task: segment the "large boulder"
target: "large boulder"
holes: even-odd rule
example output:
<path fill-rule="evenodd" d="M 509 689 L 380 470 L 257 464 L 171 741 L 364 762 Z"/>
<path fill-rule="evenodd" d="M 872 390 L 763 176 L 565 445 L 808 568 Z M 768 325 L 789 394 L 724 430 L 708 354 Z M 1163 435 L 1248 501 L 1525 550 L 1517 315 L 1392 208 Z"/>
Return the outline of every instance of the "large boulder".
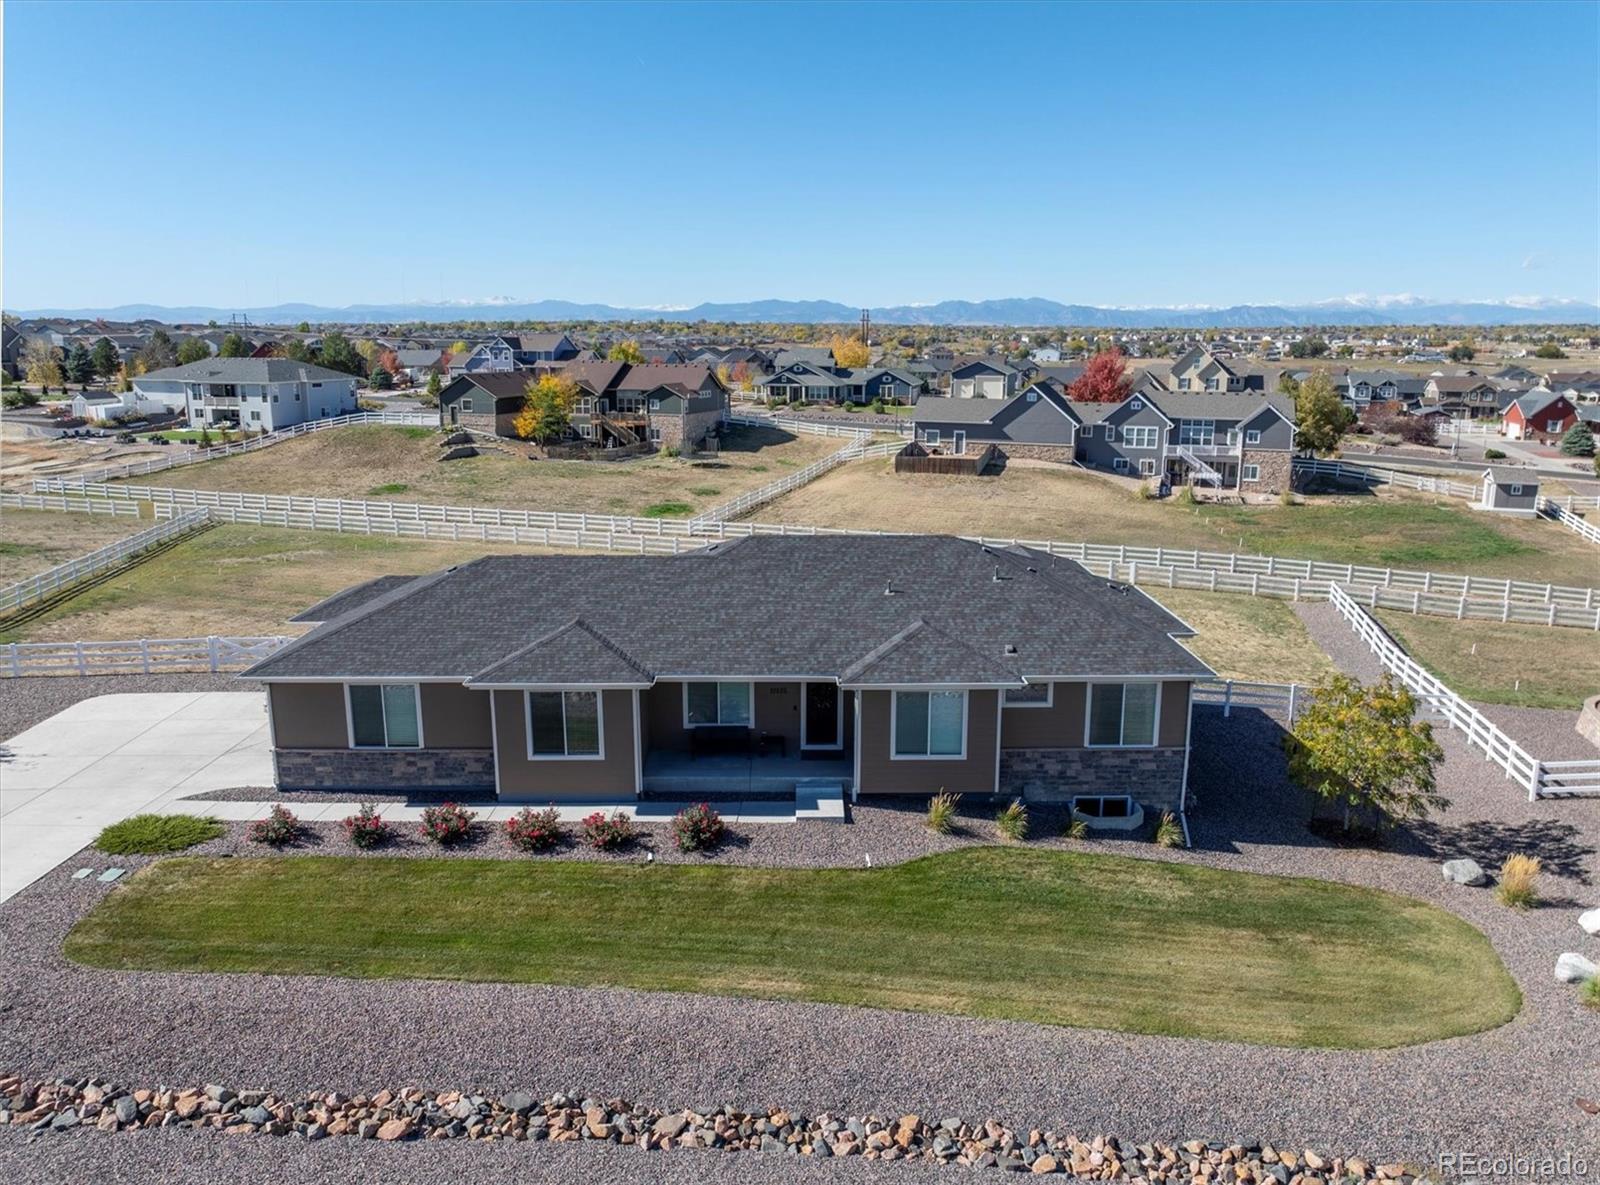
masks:
<path fill-rule="evenodd" d="M 1488 876 L 1477 862 L 1468 858 L 1446 860 L 1441 867 L 1443 879 L 1448 882 L 1470 886 L 1482 886 L 1488 883 Z"/>
<path fill-rule="evenodd" d="M 1586 911 L 1579 916 L 1579 925 L 1585 932 L 1591 935 L 1600 935 L 1600 906 Z"/>
<path fill-rule="evenodd" d="M 1573 952 L 1567 952 L 1560 955 L 1557 960 L 1554 973 L 1557 981 L 1568 983 L 1581 983 L 1600 974 L 1600 968 L 1592 961 L 1580 954 Z"/>

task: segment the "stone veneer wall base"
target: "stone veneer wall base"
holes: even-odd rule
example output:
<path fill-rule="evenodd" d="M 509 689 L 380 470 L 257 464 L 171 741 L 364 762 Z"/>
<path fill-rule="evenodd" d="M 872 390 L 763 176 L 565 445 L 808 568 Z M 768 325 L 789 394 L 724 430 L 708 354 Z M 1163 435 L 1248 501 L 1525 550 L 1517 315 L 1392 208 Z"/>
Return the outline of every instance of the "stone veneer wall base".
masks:
<path fill-rule="evenodd" d="M 1003 793 L 1041 802 L 1061 802 L 1080 795 L 1126 794 L 1149 809 L 1178 810 L 1181 804 L 1186 757 L 1184 748 L 1122 749 L 1055 748 L 1002 749 L 1000 784 Z"/>
<path fill-rule="evenodd" d="M 277 749 L 274 753 L 277 786 L 283 790 L 352 791 L 486 791 L 492 793 L 495 788 L 495 764 L 492 750 L 446 749 L 390 750 L 303 749 Z"/>

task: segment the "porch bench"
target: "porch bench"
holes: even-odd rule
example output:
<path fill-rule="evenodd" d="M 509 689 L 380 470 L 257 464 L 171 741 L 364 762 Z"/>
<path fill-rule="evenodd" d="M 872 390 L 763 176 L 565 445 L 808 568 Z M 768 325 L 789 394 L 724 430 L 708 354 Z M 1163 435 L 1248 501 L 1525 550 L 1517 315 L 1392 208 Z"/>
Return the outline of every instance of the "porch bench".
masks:
<path fill-rule="evenodd" d="M 690 735 L 690 758 L 712 754 L 729 754 L 748 755 L 751 750 L 751 728 L 745 725 L 698 725 L 688 730 Z"/>

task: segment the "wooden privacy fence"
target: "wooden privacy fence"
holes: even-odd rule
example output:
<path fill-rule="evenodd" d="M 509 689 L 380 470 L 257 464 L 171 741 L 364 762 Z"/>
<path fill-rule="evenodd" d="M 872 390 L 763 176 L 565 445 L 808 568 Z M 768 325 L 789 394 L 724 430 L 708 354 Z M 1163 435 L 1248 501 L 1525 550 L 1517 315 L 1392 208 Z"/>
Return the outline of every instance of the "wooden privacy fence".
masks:
<path fill-rule="evenodd" d="M 305 422 L 246 440 L 208 447 L 175 448 L 164 454 L 120 465 L 109 466 L 80 475 L 81 480 L 95 482 L 144 475 L 263 449 L 295 437 L 335 428 L 365 424 L 388 424 L 437 427 L 440 421 L 437 413 L 360 412 L 347 415 Z"/>
<path fill-rule="evenodd" d="M 198 638 L 26 643 L 12 643 L 0 647 L 0 676 L 143 674 L 178 672 L 219 672 L 242 669 L 270 655 L 292 639 L 284 636 L 256 637 L 207 636 Z"/>
<path fill-rule="evenodd" d="M 955 454 L 931 454 L 924 446 L 914 441 L 903 445 L 894 455 L 894 472 L 899 473 L 919 473 L 958 476 L 977 476 L 989 473 L 1000 451 L 992 444 L 986 445 L 978 452 Z"/>
<path fill-rule="evenodd" d="M 1507 777 L 1526 790 L 1530 801 L 1549 796 L 1600 796 L 1600 760 L 1545 762 L 1538 760 L 1477 709 L 1404 652 L 1382 628 L 1343 588 L 1333 585 L 1328 599 L 1377 658 L 1383 669 L 1392 674 L 1429 709 L 1505 771 Z"/>
<path fill-rule="evenodd" d="M 0 617 L 11 615 L 60 591 L 110 569 L 122 566 L 159 545 L 204 527 L 210 520 L 210 512 L 202 508 L 187 510 L 153 526 L 6 587 L 0 589 Z"/>
<path fill-rule="evenodd" d="M 1080 562 L 1096 572 L 1132 582 L 1298 600 L 1325 600 L 1332 583 L 1339 583 L 1373 606 L 1454 618 L 1600 629 L 1600 593 L 1595 589 L 1465 575 L 1286 559 L 1270 556 L 1110 544 L 962 536 L 997 548 L 1019 545 Z M 37 478 L 36 490 L 183 508 L 207 508 L 218 521 L 403 537 L 595 548 L 641 553 L 674 553 L 721 539 L 761 535 L 881 535 L 894 533 L 747 521 L 718 521 L 708 516 L 679 520 L 399 502 L 363 501 L 127 485 L 89 485 L 77 479 Z"/>

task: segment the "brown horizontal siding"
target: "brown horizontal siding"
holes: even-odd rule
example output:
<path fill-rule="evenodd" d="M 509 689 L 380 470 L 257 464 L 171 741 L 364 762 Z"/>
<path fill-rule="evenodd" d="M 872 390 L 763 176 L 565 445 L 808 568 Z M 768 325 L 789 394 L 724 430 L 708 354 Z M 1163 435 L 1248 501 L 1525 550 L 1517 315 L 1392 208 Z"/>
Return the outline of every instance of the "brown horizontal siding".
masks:
<path fill-rule="evenodd" d="M 270 684 L 268 690 L 275 747 L 285 749 L 349 748 L 349 742 L 343 684 L 338 683 L 296 683 L 292 684 Z"/>
<path fill-rule="evenodd" d="M 493 691 L 496 742 L 495 752 L 501 798 L 535 801 L 631 796 L 636 792 L 633 697 L 630 690 L 613 689 L 602 691 L 604 760 L 529 760 L 524 695 L 521 691 Z"/>
<path fill-rule="evenodd" d="M 1185 681 L 1168 682 L 1163 685 L 1160 713 L 1158 744 L 1164 747 L 1182 747 L 1186 744 L 1188 733 L 1189 698 L 1191 684 Z"/>
<path fill-rule="evenodd" d="M 1053 702 L 1049 708 L 1011 707 L 1003 710 L 1002 745 L 1005 749 L 1070 748 L 1084 746 L 1086 683 L 1058 683 L 1053 684 Z M 1158 742 L 1161 747 L 1182 747 L 1186 739 L 1190 683 L 1186 681 L 1166 681 L 1162 683 Z"/>
<path fill-rule="evenodd" d="M 489 749 L 493 746 L 489 693 L 470 689 L 459 684 L 437 683 L 420 684 L 423 738 L 428 748 L 471 749 Z"/>
<path fill-rule="evenodd" d="M 933 794 L 943 789 L 953 793 L 993 794 L 996 780 L 997 738 L 997 690 L 976 690 L 969 692 L 967 754 L 965 759 L 913 760 L 892 760 L 890 745 L 891 691 L 861 691 L 860 793 Z"/>

